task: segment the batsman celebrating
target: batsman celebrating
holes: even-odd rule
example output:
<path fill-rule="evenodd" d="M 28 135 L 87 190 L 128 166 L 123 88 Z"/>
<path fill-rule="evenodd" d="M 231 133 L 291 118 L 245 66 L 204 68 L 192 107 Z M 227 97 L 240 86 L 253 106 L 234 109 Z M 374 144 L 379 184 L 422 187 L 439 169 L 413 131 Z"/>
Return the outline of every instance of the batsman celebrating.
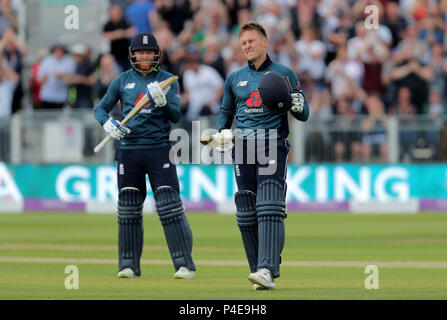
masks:
<path fill-rule="evenodd" d="M 179 192 L 179 184 L 175 164 L 170 162 L 169 155 L 171 144 L 169 140 L 170 122 L 176 123 L 180 120 L 181 114 L 178 82 L 163 90 L 159 83 L 173 75 L 159 68 L 160 50 L 156 39 L 152 34 L 142 33 L 134 37 L 129 48 L 129 57 L 132 68 L 122 74 L 112 81 L 105 95 L 95 110 L 95 117 L 110 137 L 120 140 L 120 146 L 115 155 L 119 193 L 118 198 L 118 253 L 119 261 L 118 278 L 135 278 L 141 275 L 140 262 L 143 246 L 143 204 L 146 197 L 146 174 L 148 175 L 155 201 L 156 209 L 160 219 L 174 266 L 176 279 L 186 279 L 193 278 L 196 267 L 192 258 L 192 247 L 193 241 L 191 228 L 185 215 Z M 146 106 L 129 121 L 128 127 L 107 115 L 120 99 L 124 118 L 141 99 L 151 98 Z"/>
<path fill-rule="evenodd" d="M 297 120 L 306 121 L 309 116 L 309 108 L 300 89 L 297 75 L 290 68 L 272 61 L 267 53 L 268 40 L 265 29 L 258 23 L 250 21 L 242 25 L 239 32 L 239 41 L 242 51 L 249 62 L 247 66 L 230 74 L 225 83 L 223 101 L 217 123 L 218 132 L 211 139 L 222 146 L 217 150 L 222 151 L 231 147 L 233 138 L 230 129 L 236 115 L 238 130 L 250 133 L 241 135 L 239 149 L 237 142 L 233 152 L 236 179 L 238 190 L 235 195 L 237 223 L 241 233 L 243 243 L 251 272 L 248 279 L 253 283 L 254 290 L 275 289 L 275 278 L 280 276 L 281 253 L 284 247 L 285 235 L 284 218 L 285 220 L 286 174 L 287 159 L 290 146 L 286 139 L 289 133 L 288 122 L 288 110 Z M 275 163 L 275 170 L 267 174 L 262 170 Z M 267 164 L 260 161 L 259 154 L 269 155 Z M 256 149 L 249 148 L 251 138 L 256 140 Z M 251 157 L 256 161 L 246 161 Z M 243 160 L 240 164 L 238 158 Z"/>

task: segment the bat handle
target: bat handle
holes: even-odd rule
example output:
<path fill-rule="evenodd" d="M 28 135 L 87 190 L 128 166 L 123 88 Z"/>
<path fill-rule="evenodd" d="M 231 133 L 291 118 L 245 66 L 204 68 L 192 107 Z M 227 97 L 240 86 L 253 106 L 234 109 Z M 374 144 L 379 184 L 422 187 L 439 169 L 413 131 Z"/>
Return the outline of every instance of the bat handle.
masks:
<path fill-rule="evenodd" d="M 94 152 L 97 153 L 111 140 L 114 139 L 109 135 L 107 136 L 94 148 Z"/>

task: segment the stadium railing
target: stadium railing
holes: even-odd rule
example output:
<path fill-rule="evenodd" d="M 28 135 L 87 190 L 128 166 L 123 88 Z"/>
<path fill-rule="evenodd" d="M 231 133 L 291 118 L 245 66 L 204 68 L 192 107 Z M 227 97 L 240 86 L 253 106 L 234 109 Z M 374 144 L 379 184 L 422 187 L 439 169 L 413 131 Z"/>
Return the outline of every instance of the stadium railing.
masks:
<path fill-rule="evenodd" d="M 361 153 L 366 143 L 382 142 L 387 151 L 384 163 L 439 162 L 447 153 L 442 146 L 445 119 L 434 119 L 420 115 L 410 119 L 396 116 L 387 116 L 384 127 L 378 127 L 367 133 L 362 129 L 362 123 L 367 117 L 357 117 L 349 121 L 343 116 L 334 116 L 328 121 L 313 118 L 304 123 L 290 119 L 290 139 L 292 145 L 289 162 L 297 164 L 327 162 L 351 162 L 374 163 L 381 162 L 379 145 L 372 145 L 371 157 L 356 159 L 352 156 L 355 150 L 350 150 L 356 142 Z M 0 161 L 16 164 L 27 163 L 35 164 L 46 163 L 76 163 L 93 164 L 113 162 L 114 153 L 118 145 L 117 142 L 110 143 L 97 155 L 92 150 L 105 136 L 104 131 L 94 118 L 91 110 L 64 109 L 60 111 L 51 110 L 21 111 L 15 114 L 9 119 L 0 119 Z M 200 131 L 214 127 L 216 116 L 200 117 Z M 192 128 L 191 123 L 180 122 L 172 128 L 182 128 L 190 134 L 189 140 L 181 143 L 189 143 L 190 148 L 194 142 L 191 136 Z M 335 145 L 337 141 L 345 145 L 348 155 L 341 159 L 335 158 Z"/>

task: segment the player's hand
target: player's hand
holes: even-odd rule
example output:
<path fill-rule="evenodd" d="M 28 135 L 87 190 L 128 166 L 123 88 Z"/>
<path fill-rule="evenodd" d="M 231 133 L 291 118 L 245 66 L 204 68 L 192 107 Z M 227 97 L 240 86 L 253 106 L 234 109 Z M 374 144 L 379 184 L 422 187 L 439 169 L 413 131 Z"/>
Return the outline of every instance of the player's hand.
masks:
<path fill-rule="evenodd" d="M 297 112 L 303 112 L 304 104 L 304 95 L 300 92 L 293 92 L 292 94 L 291 92 L 292 104 L 291 111 L 296 113 Z"/>
<path fill-rule="evenodd" d="M 220 152 L 224 152 L 228 151 L 232 149 L 234 145 L 233 140 L 233 135 L 231 130 L 229 129 L 224 129 L 219 132 L 218 132 L 213 135 L 213 139 L 211 145 L 213 147 L 218 151 Z"/>
<path fill-rule="evenodd" d="M 166 95 L 163 90 L 160 86 L 158 81 L 154 81 L 154 82 L 149 83 L 147 87 L 147 92 L 148 96 L 152 97 L 153 100 L 156 108 L 164 107 L 167 103 Z"/>
<path fill-rule="evenodd" d="M 112 118 L 109 118 L 105 123 L 103 126 L 104 130 L 113 138 L 119 140 L 132 131 L 128 128 L 124 126 L 122 126 L 120 122 Z"/>

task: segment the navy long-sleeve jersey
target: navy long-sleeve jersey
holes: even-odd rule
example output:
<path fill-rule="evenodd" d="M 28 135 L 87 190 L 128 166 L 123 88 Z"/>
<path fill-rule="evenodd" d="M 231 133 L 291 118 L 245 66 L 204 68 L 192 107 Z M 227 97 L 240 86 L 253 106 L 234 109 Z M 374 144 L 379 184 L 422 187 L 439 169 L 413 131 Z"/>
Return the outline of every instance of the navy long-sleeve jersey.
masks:
<path fill-rule="evenodd" d="M 267 55 L 267 59 L 257 70 L 250 61 L 247 66 L 236 71 L 230 74 L 226 80 L 224 90 L 224 95 L 220 112 L 217 123 L 218 130 L 225 128 L 230 129 L 235 116 L 237 121 L 236 128 L 244 132 L 244 130 L 253 130 L 253 134 L 243 134 L 247 138 L 262 137 L 257 129 L 264 129 L 265 134 L 268 135 L 268 129 L 277 129 L 277 134 L 276 138 L 287 138 L 289 131 L 287 113 L 278 114 L 272 113 L 262 102 L 257 91 L 261 77 L 268 72 L 273 71 L 277 72 L 283 76 L 287 76 L 292 86 L 292 91 L 296 92 L 300 91 L 299 78 L 291 69 L 284 65 L 274 62 Z M 309 106 L 305 100 L 303 112 L 290 112 L 297 120 L 306 121 L 309 116 Z M 275 138 L 270 135 L 269 138 Z"/>
<path fill-rule="evenodd" d="M 169 136 L 171 127 L 170 122 L 176 123 L 180 120 L 181 114 L 180 107 L 179 84 L 175 81 L 166 95 L 167 103 L 164 107 L 158 108 L 154 107 L 154 103 L 151 97 L 149 103 L 143 108 L 141 112 L 134 116 L 126 125 L 132 132 L 120 140 L 120 149 L 131 149 L 150 148 L 169 145 Z M 133 68 L 123 73 L 113 80 L 104 96 L 95 110 L 94 115 L 97 121 L 102 125 L 110 118 L 108 114 L 120 99 L 123 112 L 123 118 L 131 111 L 138 102 L 146 93 L 146 88 L 148 84 L 154 81 L 160 82 L 172 76 L 172 74 L 163 70 L 155 70 L 145 76 L 134 70 Z"/>

